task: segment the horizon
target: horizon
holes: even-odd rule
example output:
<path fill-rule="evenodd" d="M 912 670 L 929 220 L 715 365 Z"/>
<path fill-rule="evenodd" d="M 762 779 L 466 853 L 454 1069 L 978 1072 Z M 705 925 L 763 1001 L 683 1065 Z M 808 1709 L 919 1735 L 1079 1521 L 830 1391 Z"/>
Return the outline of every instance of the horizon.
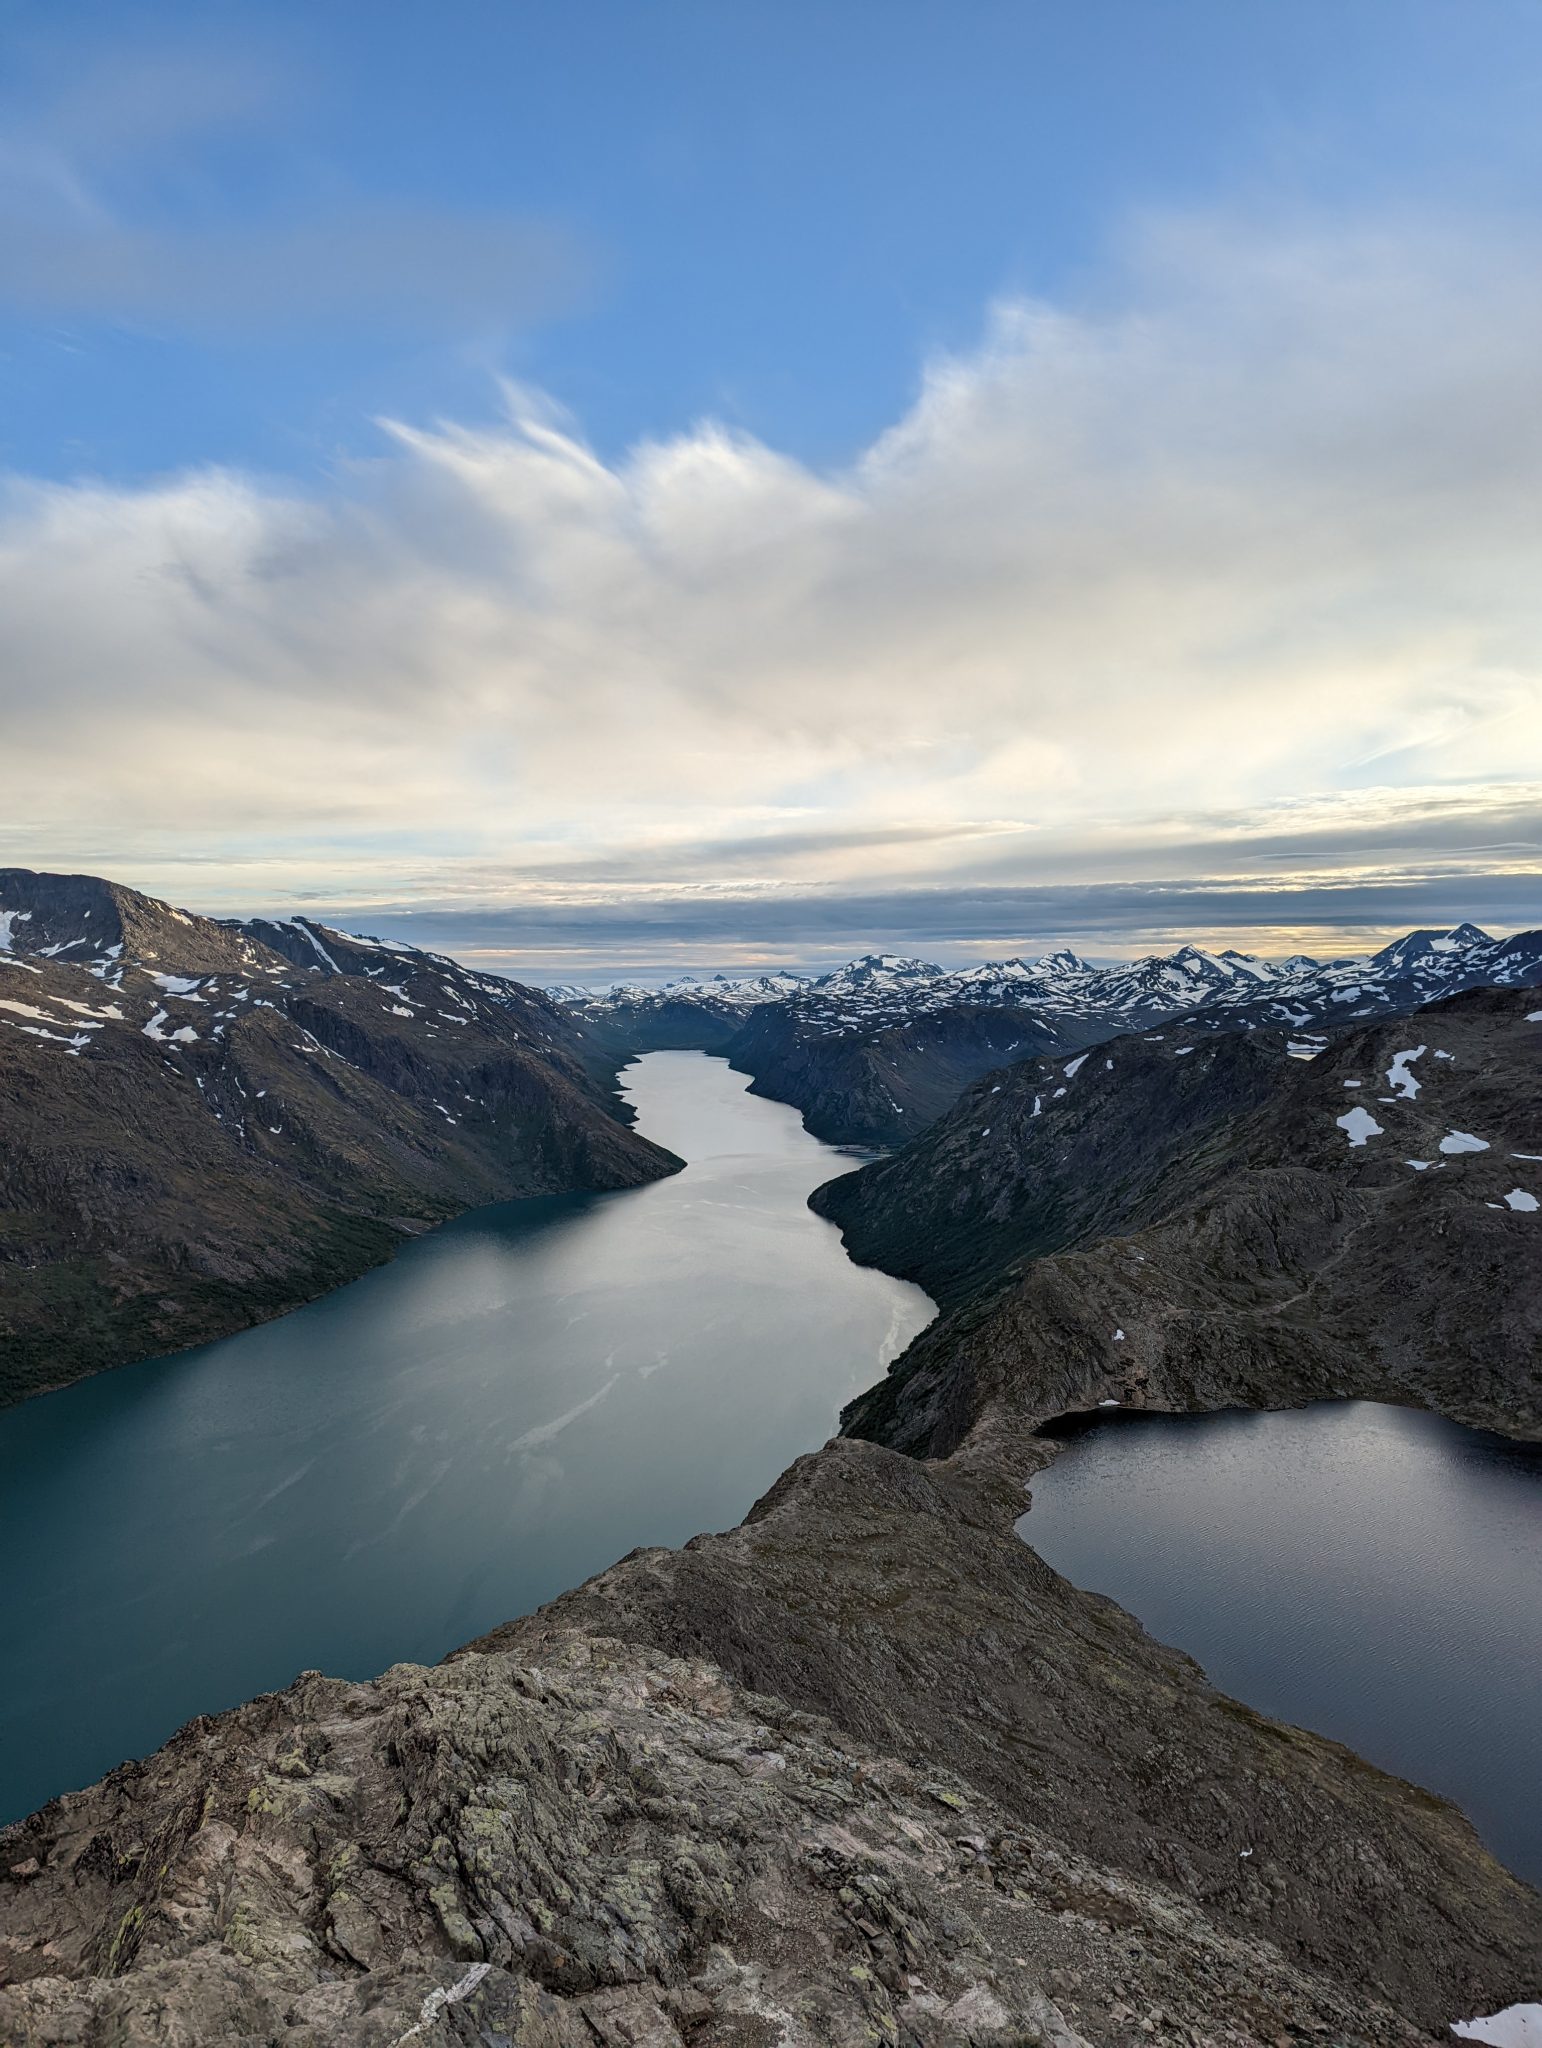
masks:
<path fill-rule="evenodd" d="M 209 918 L 305 918 L 340 932 L 397 941 L 454 959 L 469 967 L 538 986 L 569 984 L 597 989 L 627 983 L 646 987 L 722 973 L 736 980 L 783 972 L 811 979 L 871 956 L 896 955 L 949 973 L 1069 950 L 1094 967 L 1114 966 L 1191 947 L 1216 955 L 1231 951 L 1274 963 L 1301 954 L 1326 964 L 1370 956 L 1395 942 L 1423 934 L 1445 934 L 1470 924 L 1497 941 L 1542 928 L 1542 915 L 1482 917 L 1465 907 L 1447 915 L 1382 925 L 1329 922 L 1285 928 L 1241 925 L 1141 926 L 1121 943 L 1103 934 L 1061 926 L 987 937 L 939 937 L 935 925 L 897 929 L 880 918 L 872 929 L 853 926 L 821 946 L 762 946 L 725 938 L 714 947 L 686 935 L 651 945 L 617 939 L 598 960 L 593 953 L 531 943 L 521 947 L 477 941 L 488 917 L 475 911 L 364 906 L 335 908 L 292 902 L 211 906 L 127 875 L 47 864 L 37 872 L 92 875 Z"/>

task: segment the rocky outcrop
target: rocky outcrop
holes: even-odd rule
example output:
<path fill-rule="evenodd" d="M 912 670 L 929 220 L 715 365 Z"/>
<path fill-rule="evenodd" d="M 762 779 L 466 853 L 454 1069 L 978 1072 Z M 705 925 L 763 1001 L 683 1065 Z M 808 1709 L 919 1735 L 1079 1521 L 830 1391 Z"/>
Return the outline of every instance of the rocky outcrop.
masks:
<path fill-rule="evenodd" d="M 213 1338 L 296 1305 L 384 1260 L 407 1237 L 474 1204 L 536 1193 L 631 1186 L 673 1170 L 678 1162 L 625 1127 L 571 1016 L 543 995 L 414 950 L 354 939 L 300 922 L 267 930 L 291 943 L 280 953 L 256 931 L 218 924 L 94 878 L 0 872 L 0 1073 L 0 1403 L 104 1367 Z"/>
<path fill-rule="evenodd" d="M 1158 1887 L 1201 1913 L 1210 1927 L 1285 1960 L 1301 1976 L 1390 2006 L 1433 2031 L 1454 2010 L 1491 2010 L 1542 1982 L 1542 1914 L 1536 1894 L 1500 1868 L 1451 1806 L 1373 1769 L 1337 1744 L 1274 1723 L 1214 1691 L 1191 1660 L 1155 1642 L 1113 1603 L 1074 1590 L 1013 1533 L 1027 1475 L 1051 1454 L 1043 1444 L 1009 1470 L 984 1443 L 931 1465 L 848 1439 L 797 1463 L 739 1529 L 671 1551 L 640 1551 L 528 1622 L 494 1633 L 486 1645 L 526 1652 L 557 1625 L 710 1658 L 740 1682 L 828 1718 L 873 1750 L 907 1758 L 917 1769 L 955 1771 L 1005 1815 L 1126 1883 Z M 1078 2001 L 1074 2021 L 1096 2042 L 1135 2040 L 1091 1999 Z M 1289 2024 L 1277 2010 L 1267 2041 Z"/>
<path fill-rule="evenodd" d="M 879 2041 L 915 2047 L 1272 2048 L 1281 2041 L 1400 2044 L 1441 2039 L 1445 2017 L 1517 1998 L 1541 1970 L 1536 1899 L 1489 1859 L 1456 1812 L 1322 1741 L 1240 1709 L 1112 1606 L 1064 1585 L 1010 1531 L 1021 1497 L 961 1463 L 932 1468 L 848 1441 L 799 1462 L 739 1531 L 627 1559 L 583 1589 L 433 1670 L 400 1666 L 368 1685 L 317 1677 L 185 1730 L 162 1751 L 0 1834 L 0 2038 L 12 2048 L 290 2048 L 464 2042 L 538 2048 L 851 2048 Z"/>
<path fill-rule="evenodd" d="M 17 2048 L 231 2044 L 399 2048 L 408 2041 L 552 2048 L 675 2048 L 783 2043 L 845 2048 L 885 2041 L 925 2048 L 1080 2048 L 1111 2041 L 1412 2043 L 1426 2034 L 1355 1981 L 1336 1984 L 1303 1973 L 1271 1938 L 1237 1937 L 1175 1888 L 1121 1876 L 995 1803 L 952 1769 L 878 1754 L 819 1718 L 743 1689 L 708 1662 L 550 1630 L 523 1655 L 480 1651 L 433 1671 L 403 1666 L 364 1686 L 311 1676 L 234 1714 L 194 1724 L 157 1756 L 51 1808 L 3 1840 L 0 2037 Z"/>

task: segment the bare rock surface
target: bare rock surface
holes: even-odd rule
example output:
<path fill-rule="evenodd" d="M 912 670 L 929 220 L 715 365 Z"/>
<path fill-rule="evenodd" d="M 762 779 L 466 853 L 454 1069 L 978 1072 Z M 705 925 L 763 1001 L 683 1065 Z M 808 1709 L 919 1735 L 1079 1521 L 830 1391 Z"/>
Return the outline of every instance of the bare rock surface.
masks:
<path fill-rule="evenodd" d="M 1086 2048 L 1091 2041 L 1412 2043 L 1420 2032 L 1378 2001 L 1304 1977 L 1271 1942 L 1229 1935 L 1179 1892 L 1106 1872 L 1044 1830 L 1007 1814 L 956 1773 L 875 1754 L 817 1718 L 742 1689 L 709 1663 L 551 1629 L 524 1654 L 472 1653 L 434 1671 L 401 1666 L 362 1686 L 310 1676 L 233 1714 L 193 1724 L 158 1755 L 52 1807 L 4 1839 L 1 2039 L 17 2048 L 111 2048 L 521 2043 L 521 2048 L 856 2048 L 888 2042 L 922 2048 Z"/>

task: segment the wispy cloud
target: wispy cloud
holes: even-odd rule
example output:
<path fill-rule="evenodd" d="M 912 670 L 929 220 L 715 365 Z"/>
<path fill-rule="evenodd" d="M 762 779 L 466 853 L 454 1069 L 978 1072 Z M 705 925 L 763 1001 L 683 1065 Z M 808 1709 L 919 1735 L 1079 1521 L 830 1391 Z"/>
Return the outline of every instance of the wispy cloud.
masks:
<path fill-rule="evenodd" d="M 195 857 L 202 901 L 309 899 L 474 913 L 632 918 L 637 904 L 709 899 L 722 932 L 778 911 L 777 944 L 823 911 L 920 891 L 955 920 L 976 899 L 1023 932 L 1043 889 L 1093 888 L 1158 920 L 1157 887 L 1204 882 L 1186 914 L 1222 918 L 1225 890 L 1332 891 L 1340 924 L 1356 887 L 1384 911 L 1402 888 L 1473 909 L 1482 876 L 1535 877 L 1542 757 L 1542 345 L 1542 270 L 1535 241 L 1462 226 L 1148 220 L 1080 303 L 1002 305 L 974 353 L 933 363 L 910 413 L 851 465 L 821 473 L 714 423 L 606 464 L 546 402 L 511 387 L 496 423 L 387 424 L 383 455 L 309 495 L 224 471 L 178 476 L 135 489 L 10 482 L 0 522 L 0 714 L 5 719 L 9 856 L 58 865 L 110 843 L 116 867 L 165 887 Z"/>
<path fill-rule="evenodd" d="M 13 65 L 9 92 L 0 101 L 0 310 L 29 317 L 122 323 L 156 331 L 232 337 L 384 327 L 413 337 L 504 333 L 573 308 L 592 295 L 598 257 L 568 225 L 535 217 L 357 197 L 322 161 L 285 146 L 286 123 L 306 97 L 308 82 L 292 52 L 206 36 L 161 49 L 129 44 L 61 73 L 53 45 L 48 66 Z"/>

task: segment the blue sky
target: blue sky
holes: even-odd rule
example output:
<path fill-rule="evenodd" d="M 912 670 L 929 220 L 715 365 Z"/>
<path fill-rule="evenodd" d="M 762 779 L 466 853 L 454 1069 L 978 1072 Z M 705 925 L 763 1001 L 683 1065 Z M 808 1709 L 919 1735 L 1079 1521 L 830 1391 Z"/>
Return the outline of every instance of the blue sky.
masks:
<path fill-rule="evenodd" d="M 1515 923 L 1537 867 L 1538 708 L 1527 483 L 1542 162 L 1542 11 L 1525 0 L 885 4 L 89 5 L 0 5 L 0 459 L 7 473 L 3 569 L 16 576 L 6 713 L 33 773 L 0 852 L 39 865 L 93 864 L 216 908 L 300 901 L 424 926 L 531 972 L 849 950 L 881 897 L 891 944 L 909 928 L 963 954 L 1066 936 L 1126 951 L 1199 906 L 1212 936 L 1345 938 L 1452 897 Z"/>
<path fill-rule="evenodd" d="M 554 241 L 556 275 L 531 282 L 516 239 L 506 271 L 446 305 L 407 272 L 385 304 L 370 291 L 255 311 L 136 300 L 102 280 L 9 300 L 3 327 L 6 460 L 29 472 L 131 477 L 210 460 L 304 475 L 369 444 L 373 413 L 486 412 L 491 370 L 534 382 L 572 408 L 606 453 L 713 415 L 816 463 L 848 458 L 904 410 L 926 355 L 974 341 L 986 306 L 1004 293 L 1055 294 L 1086 273 L 1138 212 L 1244 198 L 1270 209 L 1364 205 L 1533 210 L 1542 194 L 1542 9 L 1480 0 L 1236 5 L 1236 0 L 1092 0 L 1092 4 L 915 4 L 915 0 L 545 5 L 98 5 L 51 1 L 1 9 L 11 56 L 4 92 L 12 205 L 68 239 L 66 177 L 124 228 L 150 236 L 244 239 L 369 216 L 541 231 Z"/>

